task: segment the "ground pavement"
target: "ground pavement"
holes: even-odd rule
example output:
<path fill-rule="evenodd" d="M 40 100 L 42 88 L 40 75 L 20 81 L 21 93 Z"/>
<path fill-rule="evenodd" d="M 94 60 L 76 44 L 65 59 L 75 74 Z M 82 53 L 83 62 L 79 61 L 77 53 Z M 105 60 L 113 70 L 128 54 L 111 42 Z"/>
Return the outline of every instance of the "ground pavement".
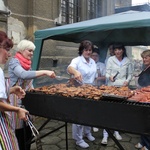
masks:
<path fill-rule="evenodd" d="M 41 139 L 42 143 L 42 146 L 43 150 L 66 150 L 65 132 L 65 128 L 63 127 L 57 131 Z M 85 141 L 91 146 L 86 150 L 120 150 L 111 138 L 109 138 L 107 146 L 103 146 L 101 145 L 102 135 L 102 130 L 101 128 L 98 132 L 94 132 L 92 133 L 96 139 L 94 142 L 89 142 L 86 138 Z M 139 140 L 139 135 L 137 135 L 126 133 L 120 132 L 121 135 L 123 139 L 120 143 L 124 148 L 126 150 L 135 150 L 134 146 Z M 53 120 L 51 120 L 44 128 L 41 132 L 40 130 L 40 135 L 44 135 L 43 134 L 53 130 L 54 129 L 64 124 L 64 122 Z M 75 141 L 72 139 L 71 134 L 71 125 L 72 124 L 68 123 L 68 150 L 84 150 L 79 147 L 75 145 Z M 46 119 L 41 117 L 36 117 L 34 124 L 37 127 L 35 128 L 39 128 L 44 121 L 46 121 Z M 31 146 L 31 150 L 36 150 L 36 147 L 34 142 Z"/>

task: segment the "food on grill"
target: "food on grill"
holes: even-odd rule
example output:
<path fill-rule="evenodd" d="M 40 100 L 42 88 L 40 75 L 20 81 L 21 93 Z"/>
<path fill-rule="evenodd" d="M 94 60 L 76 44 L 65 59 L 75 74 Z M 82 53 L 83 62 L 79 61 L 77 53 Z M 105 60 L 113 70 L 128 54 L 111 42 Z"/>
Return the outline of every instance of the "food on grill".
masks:
<path fill-rule="evenodd" d="M 58 84 L 47 86 L 45 86 L 37 88 L 30 90 L 30 92 L 41 92 L 46 94 L 55 95 L 59 95 L 67 97 L 79 97 L 89 99 L 100 100 L 104 97 L 111 98 L 115 100 L 125 99 L 132 101 L 139 102 L 150 102 L 150 86 L 135 90 L 131 90 L 127 87 L 121 87 L 109 86 L 103 85 L 99 87 L 96 87 L 91 85 L 85 84 L 78 86 L 76 84 L 73 79 L 68 83 L 66 84 Z M 73 84 L 75 83 L 75 85 Z"/>
<path fill-rule="evenodd" d="M 114 95 L 116 96 L 129 98 L 130 97 L 135 93 L 127 87 L 123 86 L 123 87 L 107 86 L 103 85 L 100 87 L 100 90 L 104 90 L 104 92 L 103 93 L 111 96 L 111 95 L 115 96 Z"/>
<path fill-rule="evenodd" d="M 91 85 L 85 84 L 76 87 L 73 83 L 73 86 L 71 86 L 70 82 L 68 85 L 68 83 L 66 84 L 58 84 L 47 86 L 40 87 L 35 89 L 32 89 L 31 92 L 41 92 L 46 94 L 55 95 L 59 95 L 69 97 L 80 97 L 89 99 L 100 100 L 102 98 L 103 94 L 107 94 L 110 97 L 115 95 L 119 97 L 122 96 L 127 98 L 133 95 L 133 92 L 129 89 L 126 87 L 121 87 L 119 88 L 111 86 L 106 86 L 104 85 L 99 88 Z M 71 81 L 73 81 L 72 79 Z"/>
<path fill-rule="evenodd" d="M 68 84 L 54 84 L 56 85 L 45 86 L 30 90 L 32 92 L 42 92 L 46 94 L 56 95 L 60 95 L 68 97 L 81 97 L 90 99 L 94 99 L 96 100 L 100 99 L 102 95 L 102 91 L 98 90 L 96 87 L 89 85 L 85 85 L 87 84 L 78 87 L 72 86 L 71 88 L 70 84 L 68 87 Z"/>
<path fill-rule="evenodd" d="M 133 100 L 139 102 L 150 102 L 150 86 L 146 86 L 148 87 L 144 87 L 140 89 L 138 89 L 134 91 L 136 93 L 131 97 L 129 99 L 129 100 Z"/>

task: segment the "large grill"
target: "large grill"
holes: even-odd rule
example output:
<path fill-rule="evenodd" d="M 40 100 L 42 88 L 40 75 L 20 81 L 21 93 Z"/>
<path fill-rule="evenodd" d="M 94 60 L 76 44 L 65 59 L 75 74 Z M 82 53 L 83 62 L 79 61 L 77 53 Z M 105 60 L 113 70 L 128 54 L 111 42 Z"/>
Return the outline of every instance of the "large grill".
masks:
<path fill-rule="evenodd" d="M 24 104 L 26 108 L 31 114 L 43 117 L 62 121 L 72 123 L 74 123 L 97 127 L 123 131 L 126 132 L 138 134 L 143 134 L 150 135 L 150 104 L 148 103 L 143 103 L 128 101 L 126 99 L 120 98 L 111 98 L 107 97 L 103 98 L 99 101 L 92 100 L 79 98 L 73 98 L 54 95 L 49 95 L 40 93 L 36 93 L 28 92 L 23 100 L 23 104 Z"/>

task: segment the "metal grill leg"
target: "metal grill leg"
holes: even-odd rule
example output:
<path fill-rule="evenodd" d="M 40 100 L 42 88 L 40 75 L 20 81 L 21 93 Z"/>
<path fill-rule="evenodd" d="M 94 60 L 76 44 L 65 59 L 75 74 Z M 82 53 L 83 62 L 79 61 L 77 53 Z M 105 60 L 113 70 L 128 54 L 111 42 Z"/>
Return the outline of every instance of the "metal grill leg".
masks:
<path fill-rule="evenodd" d="M 121 150 L 125 150 L 115 137 L 113 135 L 111 131 L 107 128 L 107 130 L 105 127 L 105 129 L 108 133 L 109 135 L 120 149 Z"/>
<path fill-rule="evenodd" d="M 68 131 L 67 126 L 67 122 L 65 122 L 65 130 L 66 142 L 66 150 L 68 150 Z"/>

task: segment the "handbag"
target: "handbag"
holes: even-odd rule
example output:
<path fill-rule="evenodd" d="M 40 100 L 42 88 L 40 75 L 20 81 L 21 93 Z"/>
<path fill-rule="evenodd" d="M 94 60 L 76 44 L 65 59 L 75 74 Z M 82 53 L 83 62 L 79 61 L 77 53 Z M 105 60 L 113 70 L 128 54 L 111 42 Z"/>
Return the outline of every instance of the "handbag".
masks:
<path fill-rule="evenodd" d="M 35 139 L 36 146 L 36 150 L 43 150 L 42 145 L 41 138 L 40 140 L 40 135 L 38 131 L 30 120 L 28 116 L 27 117 L 27 123 L 29 126 Z"/>

